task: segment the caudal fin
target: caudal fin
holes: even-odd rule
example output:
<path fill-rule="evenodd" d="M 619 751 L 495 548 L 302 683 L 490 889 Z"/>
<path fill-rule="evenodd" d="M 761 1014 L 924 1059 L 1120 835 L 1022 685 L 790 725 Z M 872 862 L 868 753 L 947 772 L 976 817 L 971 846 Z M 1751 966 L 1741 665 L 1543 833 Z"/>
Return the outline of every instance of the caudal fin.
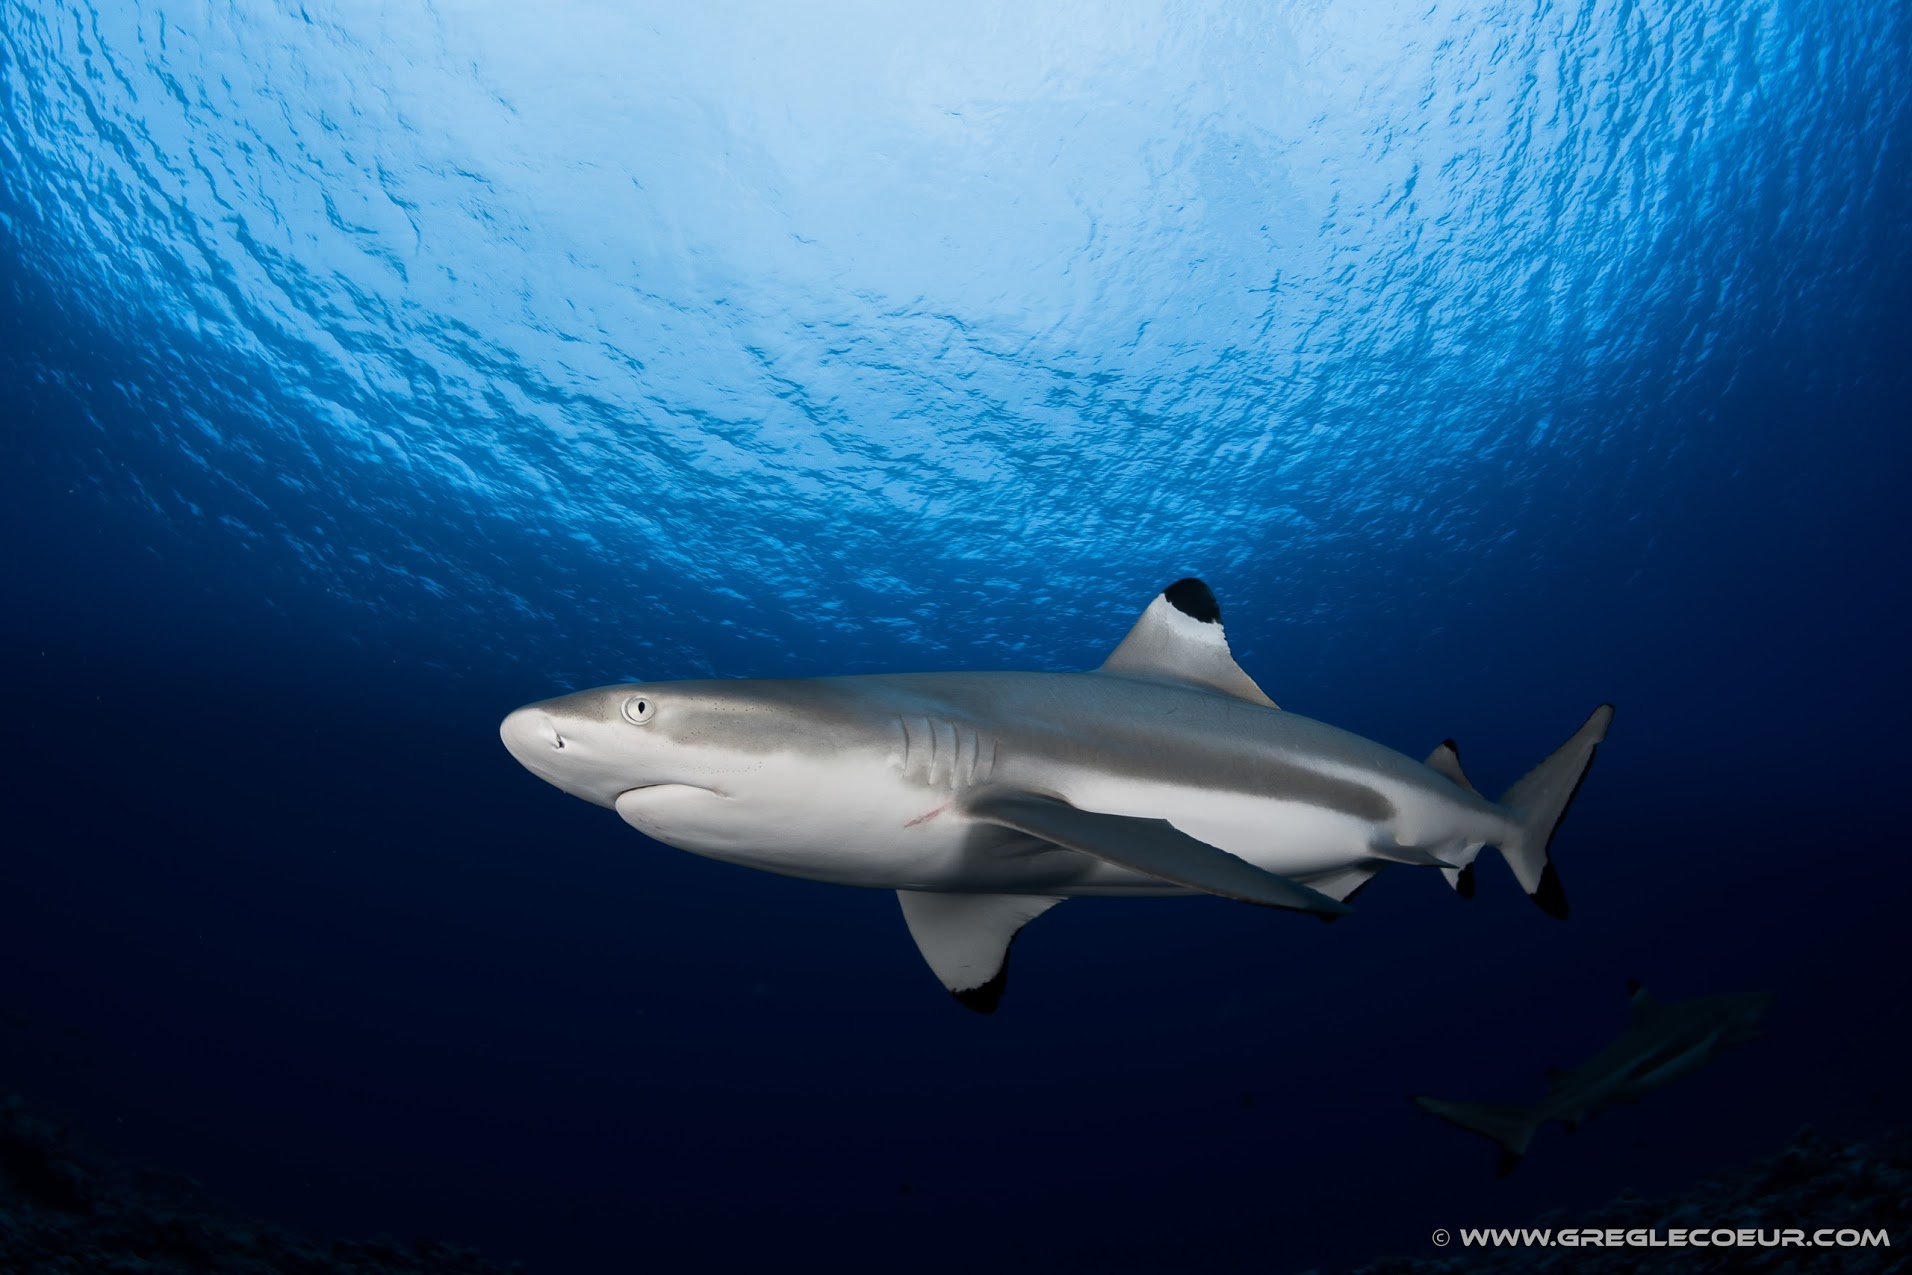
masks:
<path fill-rule="evenodd" d="M 1540 1123 L 1531 1109 L 1518 1106 L 1454 1102 L 1417 1096 L 1412 1099 L 1422 1110 L 1496 1142 L 1501 1150 L 1497 1176 L 1506 1177 L 1526 1154 L 1530 1142 Z"/>
<path fill-rule="evenodd" d="M 1562 919 L 1568 915 L 1567 899 L 1547 853 L 1555 832 L 1571 804 L 1612 721 L 1613 705 L 1602 703 L 1562 746 L 1515 784 L 1501 798 L 1499 803 L 1517 823 L 1517 831 L 1497 847 L 1524 889 L 1545 912 Z"/>

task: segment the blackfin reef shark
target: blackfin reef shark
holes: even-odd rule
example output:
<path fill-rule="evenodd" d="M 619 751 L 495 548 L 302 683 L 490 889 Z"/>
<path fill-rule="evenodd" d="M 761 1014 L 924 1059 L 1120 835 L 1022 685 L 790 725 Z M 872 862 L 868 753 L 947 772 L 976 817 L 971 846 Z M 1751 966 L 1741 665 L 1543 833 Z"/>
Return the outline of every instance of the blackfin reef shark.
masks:
<path fill-rule="evenodd" d="M 1701 1067 L 1727 1048 L 1758 1038 L 1760 1023 L 1773 1001 L 1768 993 L 1741 993 L 1674 1002 L 1660 1002 L 1635 980 L 1628 980 L 1633 1015 L 1626 1031 L 1578 1069 L 1549 1069 L 1547 1097 L 1530 1106 L 1454 1102 L 1417 1096 L 1412 1099 L 1420 1109 L 1494 1141 L 1500 1148 L 1498 1175 L 1504 1177 L 1519 1165 L 1537 1131 L 1549 1121 L 1560 1121 L 1570 1132 L 1606 1106 L 1636 1102 L 1642 1095 Z"/>
<path fill-rule="evenodd" d="M 991 671 L 634 683 L 581 691 L 521 707 L 502 721 L 501 740 L 521 765 L 564 791 L 609 809 L 650 838 L 696 854 L 783 875 L 897 892 L 908 928 L 932 971 L 964 1006 L 990 1013 L 1001 999 L 1010 944 L 1021 927 L 1069 897 L 1207 895 L 1332 917 L 1382 868 L 1397 864 L 1439 869 L 1462 895 L 1472 895 L 1474 858 L 1484 846 L 1496 846 L 1526 893 L 1555 917 L 1568 908 L 1548 847 L 1610 725 L 1612 706 L 1601 704 L 1560 748 L 1494 801 L 1470 784 L 1451 740 L 1420 762 L 1376 742 L 1279 708 L 1233 660 L 1213 593 L 1200 579 L 1182 579 L 1156 596 L 1100 668 L 1085 672 Z"/>

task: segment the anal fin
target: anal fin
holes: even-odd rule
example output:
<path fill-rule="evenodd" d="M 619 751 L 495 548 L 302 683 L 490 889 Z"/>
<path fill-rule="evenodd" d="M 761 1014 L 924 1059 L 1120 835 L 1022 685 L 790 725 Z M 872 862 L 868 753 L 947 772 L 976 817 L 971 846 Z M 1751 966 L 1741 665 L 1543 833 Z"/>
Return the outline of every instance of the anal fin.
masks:
<path fill-rule="evenodd" d="M 990 1013 L 996 1009 L 1006 984 L 1009 948 L 1020 928 L 1063 900 L 1054 896 L 948 893 L 899 890 L 897 896 L 914 941 L 931 969 L 960 1003 L 977 1012 Z"/>

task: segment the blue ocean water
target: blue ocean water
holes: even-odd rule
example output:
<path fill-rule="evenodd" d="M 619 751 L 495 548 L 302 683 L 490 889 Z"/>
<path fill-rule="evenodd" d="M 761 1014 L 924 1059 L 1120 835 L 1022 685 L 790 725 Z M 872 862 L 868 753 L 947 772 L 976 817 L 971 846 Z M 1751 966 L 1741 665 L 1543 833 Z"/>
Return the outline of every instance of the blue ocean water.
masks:
<path fill-rule="evenodd" d="M 0 1082 L 54 1106 L 97 1141 L 197 1178 L 240 1207 L 321 1233 L 439 1235 L 550 1272 L 830 1261 L 843 1269 L 1298 1269 L 1430 1251 L 1428 1232 L 1683 1186 L 1773 1149 L 1804 1122 L 1856 1134 L 1903 1126 L 1907 546 L 1912 314 L 1912 15 L 1886 1 L 954 6 L 403 6 L 0 0 L 0 375 L 11 796 L 0 878 Z M 1543 917 L 1496 867 L 1466 904 L 1430 873 L 1389 873 L 1334 928 L 1216 900 L 1086 901 L 1026 931 L 1002 1012 L 978 1019 L 953 1006 L 916 957 L 892 897 L 752 874 L 666 849 L 526 776 L 497 744 L 497 719 L 524 701 L 610 680 L 1097 664 L 1161 585 L 1189 573 L 1216 588 L 1238 659 L 1280 703 L 1416 754 L 1453 735 L 1489 792 L 1514 779 L 1604 699 L 1619 719 L 1555 849 L 1574 917 Z M 1620 1031 L 1629 975 L 1668 996 L 1774 991 L 1772 1036 L 1568 1141 L 1551 1135 L 1501 1184 L 1486 1147 L 1413 1111 L 1405 1093 L 1516 1101 Z"/>

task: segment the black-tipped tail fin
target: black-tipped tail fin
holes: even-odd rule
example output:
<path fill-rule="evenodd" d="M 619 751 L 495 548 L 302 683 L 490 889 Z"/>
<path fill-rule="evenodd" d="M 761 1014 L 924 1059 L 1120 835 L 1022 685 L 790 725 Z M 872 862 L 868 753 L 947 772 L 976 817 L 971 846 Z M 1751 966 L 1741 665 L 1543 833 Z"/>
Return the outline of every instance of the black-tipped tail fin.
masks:
<path fill-rule="evenodd" d="M 1548 855 L 1551 842 L 1581 785 L 1613 718 L 1613 706 L 1603 703 L 1563 745 L 1508 790 L 1499 801 L 1519 828 L 1498 847 L 1525 890 L 1547 914 L 1564 919 L 1568 914 L 1567 898 Z"/>

